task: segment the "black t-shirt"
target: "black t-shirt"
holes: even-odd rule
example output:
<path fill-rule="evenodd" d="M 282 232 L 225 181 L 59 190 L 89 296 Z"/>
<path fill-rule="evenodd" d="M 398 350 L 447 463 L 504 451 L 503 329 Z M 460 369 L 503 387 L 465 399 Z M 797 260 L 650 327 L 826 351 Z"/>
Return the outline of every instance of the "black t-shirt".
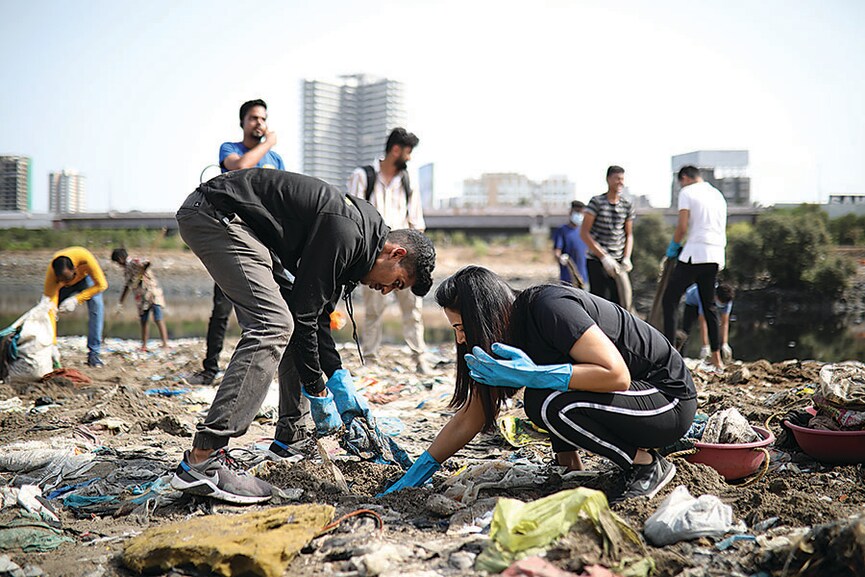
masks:
<path fill-rule="evenodd" d="M 569 353 L 575 342 L 593 325 L 597 325 L 613 343 L 624 359 L 633 380 L 649 382 L 667 396 L 684 400 L 696 398 L 696 390 L 683 359 L 660 332 L 615 304 L 582 290 L 570 287 L 550 285 L 529 290 L 531 296 L 527 299 L 525 294 L 516 300 L 513 319 L 522 318 L 525 322 L 518 332 L 522 334 L 521 343 L 517 343 L 538 365 L 565 363 L 573 363 Z M 517 311 L 518 307 L 527 307 L 526 311 Z"/>

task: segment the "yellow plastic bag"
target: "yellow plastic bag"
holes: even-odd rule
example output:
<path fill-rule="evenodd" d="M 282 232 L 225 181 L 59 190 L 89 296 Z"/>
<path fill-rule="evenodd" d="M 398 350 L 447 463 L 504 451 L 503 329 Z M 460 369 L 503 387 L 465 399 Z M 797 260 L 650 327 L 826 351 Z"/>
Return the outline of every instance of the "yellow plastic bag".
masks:
<path fill-rule="evenodd" d="M 535 426 L 530 420 L 522 419 L 512 416 L 505 416 L 498 419 L 497 423 L 500 433 L 507 442 L 513 447 L 518 448 L 534 444 L 539 444 L 550 445 L 549 435 L 546 431 Z"/>
<path fill-rule="evenodd" d="M 575 523 L 582 519 L 589 520 L 596 533 L 602 537 L 604 553 L 617 557 L 623 543 L 627 540 L 642 546 L 639 536 L 627 523 L 610 510 L 606 497 L 602 492 L 581 487 L 576 489 L 562 491 L 541 499 L 527 503 L 512 499 L 499 498 L 491 523 L 489 544 L 477 559 L 475 568 L 493 572 L 501 572 L 516 560 L 543 552 L 549 545 L 568 532 Z"/>

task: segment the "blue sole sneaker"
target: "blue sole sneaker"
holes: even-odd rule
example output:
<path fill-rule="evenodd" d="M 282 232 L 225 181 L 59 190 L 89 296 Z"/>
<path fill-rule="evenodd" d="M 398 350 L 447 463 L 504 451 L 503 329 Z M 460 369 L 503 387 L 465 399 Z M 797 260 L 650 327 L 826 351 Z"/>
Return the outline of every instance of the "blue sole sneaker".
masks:
<path fill-rule="evenodd" d="M 190 464 L 188 460 L 188 450 L 184 455 L 183 459 L 175 471 L 170 483 L 173 488 L 191 494 L 210 497 L 236 504 L 253 504 L 270 500 L 273 494 L 273 487 L 268 483 L 244 472 L 232 470 L 229 466 L 227 454 L 223 449 L 215 452 L 207 460 L 196 464 Z"/>

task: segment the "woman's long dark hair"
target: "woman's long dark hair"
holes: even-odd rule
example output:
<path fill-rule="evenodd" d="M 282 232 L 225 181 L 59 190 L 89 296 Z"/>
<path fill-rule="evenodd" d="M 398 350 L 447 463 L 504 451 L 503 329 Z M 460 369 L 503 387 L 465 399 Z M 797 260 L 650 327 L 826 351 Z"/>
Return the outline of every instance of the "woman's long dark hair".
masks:
<path fill-rule="evenodd" d="M 457 344 L 457 371 L 454 395 L 448 406 L 458 409 L 466 405 L 473 393 L 482 402 L 485 418 L 484 431 L 489 431 L 494 425 L 496 417 L 506 398 L 512 397 L 519 389 L 486 386 L 471 379 L 464 357 L 476 345 L 489 353 L 493 342 L 508 342 L 511 308 L 517 293 L 499 276 L 486 268 L 471 265 L 463 268 L 442 282 L 435 294 L 436 303 L 444 308 L 459 312 L 462 318 L 466 344 Z"/>

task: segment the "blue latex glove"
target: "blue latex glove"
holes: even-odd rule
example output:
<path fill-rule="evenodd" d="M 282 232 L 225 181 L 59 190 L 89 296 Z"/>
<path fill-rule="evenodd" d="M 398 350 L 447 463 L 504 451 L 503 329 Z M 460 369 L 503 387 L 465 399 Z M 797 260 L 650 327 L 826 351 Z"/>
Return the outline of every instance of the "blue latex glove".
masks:
<path fill-rule="evenodd" d="M 517 388 L 522 387 L 567 391 L 572 371 L 572 364 L 537 365 L 520 349 L 499 343 L 493 343 L 492 352 L 505 360 L 494 359 L 479 347 L 475 346 L 472 354 L 466 354 L 465 358 L 472 378 L 479 382 L 492 386 L 499 386 Z"/>
<path fill-rule="evenodd" d="M 404 475 L 395 483 L 382 493 L 378 494 L 377 497 L 397 491 L 407 487 L 419 487 L 426 483 L 441 466 L 426 450 L 414 463 Z"/>
<path fill-rule="evenodd" d="M 666 257 L 669 259 L 674 259 L 678 257 L 681 251 L 682 247 L 681 243 L 671 240 L 666 251 Z"/>
<path fill-rule="evenodd" d="M 358 395 L 354 386 L 352 377 L 348 370 L 344 369 L 339 369 L 333 373 L 326 385 L 328 390 L 332 392 L 335 404 L 338 411 L 343 422 L 347 424 L 356 417 L 360 416 L 365 417 L 369 423 L 371 419 L 368 405 L 366 401 L 363 397 Z"/>
<path fill-rule="evenodd" d="M 328 390 L 326 397 L 310 396 L 303 387 L 301 389 L 303 394 L 309 401 L 311 414 L 315 423 L 316 432 L 317 436 L 322 437 L 333 433 L 339 430 L 343 425 L 336 407 L 333 394 Z"/>

